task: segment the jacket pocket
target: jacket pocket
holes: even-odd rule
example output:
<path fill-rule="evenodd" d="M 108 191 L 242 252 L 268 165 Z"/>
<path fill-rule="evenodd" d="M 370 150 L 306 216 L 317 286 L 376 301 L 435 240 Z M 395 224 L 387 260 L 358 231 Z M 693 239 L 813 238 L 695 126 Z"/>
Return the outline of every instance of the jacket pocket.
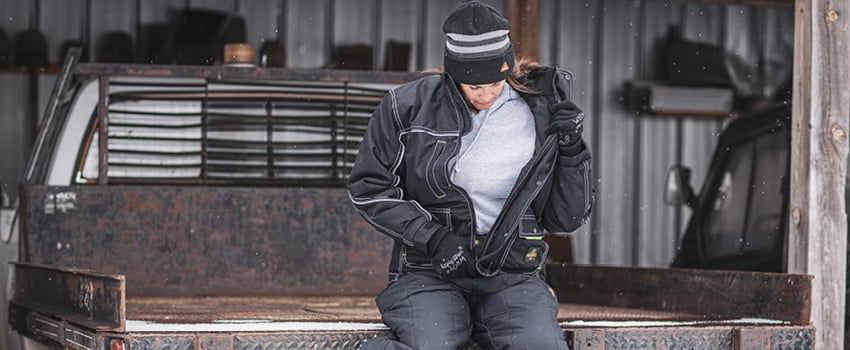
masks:
<path fill-rule="evenodd" d="M 428 270 L 432 269 L 432 265 L 430 259 L 427 255 L 416 250 L 410 248 L 404 245 L 401 250 L 401 259 L 403 266 L 403 272 L 414 270 Z"/>
<path fill-rule="evenodd" d="M 511 272 L 532 273 L 542 269 L 549 248 L 547 243 L 542 240 L 544 234 L 538 222 L 533 214 L 524 214 L 521 218 L 519 226 L 516 228 L 519 230 L 517 239 L 514 242 L 509 251 L 502 269 L 507 272 Z"/>
<path fill-rule="evenodd" d="M 436 208 L 430 207 L 425 209 L 433 216 L 433 218 L 437 221 L 442 225 L 448 228 L 450 232 L 454 230 L 453 229 L 451 214 L 452 212 L 451 208 Z"/>
<path fill-rule="evenodd" d="M 401 260 L 404 266 L 408 270 L 432 269 L 431 259 L 427 254 L 411 248 L 407 246 L 403 246 L 401 250 Z M 451 214 L 451 208 L 425 208 L 433 217 L 438 222 L 442 225 L 448 228 L 449 232 L 453 232 Z"/>
<path fill-rule="evenodd" d="M 432 194 L 437 198 L 445 198 L 446 193 L 441 185 L 440 186 L 439 180 L 442 176 L 441 172 L 445 173 L 444 166 L 445 162 L 441 161 L 441 159 L 445 152 L 447 147 L 447 142 L 443 140 L 438 140 L 434 145 L 433 150 L 428 160 L 426 170 L 426 182 Z"/>

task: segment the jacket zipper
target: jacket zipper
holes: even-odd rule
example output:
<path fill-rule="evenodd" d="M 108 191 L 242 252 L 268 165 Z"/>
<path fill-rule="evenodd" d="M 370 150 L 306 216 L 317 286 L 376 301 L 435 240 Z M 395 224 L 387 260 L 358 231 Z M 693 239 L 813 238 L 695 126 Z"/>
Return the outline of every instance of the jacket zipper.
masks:
<path fill-rule="evenodd" d="M 583 174 L 585 185 L 585 212 L 582 218 L 581 217 L 582 224 L 586 224 L 590 211 L 592 200 L 593 195 L 591 189 L 591 180 L 589 174 L 591 170 L 587 160 L 582 162 L 584 170 L 584 174 Z"/>
<path fill-rule="evenodd" d="M 449 159 L 455 160 L 462 145 L 462 137 L 465 126 L 464 112 L 468 113 L 463 103 L 463 97 L 452 79 L 446 75 L 446 79 L 449 81 L 450 89 L 454 92 L 455 114 L 459 129 L 457 137 L 457 145 Z M 474 242 L 477 237 L 477 222 L 475 212 L 468 193 L 462 188 L 454 184 L 451 178 L 451 173 L 449 167 L 451 162 L 447 161 L 444 166 L 446 171 L 448 183 L 450 187 L 460 193 L 467 205 L 470 215 L 470 229 L 469 246 L 474 248 Z"/>

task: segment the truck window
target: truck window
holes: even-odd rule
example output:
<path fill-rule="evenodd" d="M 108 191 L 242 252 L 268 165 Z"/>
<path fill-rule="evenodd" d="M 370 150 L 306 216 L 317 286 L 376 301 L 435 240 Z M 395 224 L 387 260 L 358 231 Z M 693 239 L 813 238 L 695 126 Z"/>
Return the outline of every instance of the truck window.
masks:
<path fill-rule="evenodd" d="M 353 162 L 371 114 L 391 85 L 359 85 L 344 83 L 281 82 L 262 84 L 209 82 L 199 86 L 174 85 L 164 81 L 125 82 L 112 80 L 110 84 L 108 111 L 107 171 L 109 183 L 150 184 L 164 183 L 245 185 L 342 186 Z M 95 113 L 87 133 L 77 167 L 75 182 L 81 184 L 99 183 L 99 122 Z"/>
<path fill-rule="evenodd" d="M 766 133 L 766 134 L 729 147 L 727 156 L 722 168 L 722 173 L 716 186 L 716 191 L 706 192 L 711 194 L 706 203 L 710 203 L 705 220 L 702 221 L 703 242 L 707 259 L 713 260 L 771 251 L 783 236 L 781 222 L 786 193 L 785 186 L 789 159 L 785 132 Z"/>

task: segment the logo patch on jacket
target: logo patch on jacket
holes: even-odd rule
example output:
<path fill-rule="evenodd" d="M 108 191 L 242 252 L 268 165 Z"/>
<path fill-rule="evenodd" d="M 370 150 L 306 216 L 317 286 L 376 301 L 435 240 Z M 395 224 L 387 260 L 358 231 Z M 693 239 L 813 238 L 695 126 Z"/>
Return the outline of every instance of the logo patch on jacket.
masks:
<path fill-rule="evenodd" d="M 536 261 L 539 255 L 539 249 L 535 247 L 533 247 L 528 250 L 525 256 L 525 261 L 529 263 L 532 263 Z"/>

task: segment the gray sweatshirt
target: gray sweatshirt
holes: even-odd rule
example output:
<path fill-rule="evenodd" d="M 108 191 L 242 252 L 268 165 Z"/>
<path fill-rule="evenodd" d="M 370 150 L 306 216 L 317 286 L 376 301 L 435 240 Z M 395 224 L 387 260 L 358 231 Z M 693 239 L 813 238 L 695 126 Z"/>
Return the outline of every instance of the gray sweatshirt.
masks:
<path fill-rule="evenodd" d="M 533 116 L 525 100 L 512 88 L 506 83 L 501 93 L 490 109 L 472 113 L 472 126 L 470 132 L 462 136 L 461 148 L 452 170 L 452 181 L 463 188 L 470 195 L 474 208 L 478 234 L 487 234 L 501 210 L 522 168 L 532 157 L 534 151 L 535 135 Z"/>

